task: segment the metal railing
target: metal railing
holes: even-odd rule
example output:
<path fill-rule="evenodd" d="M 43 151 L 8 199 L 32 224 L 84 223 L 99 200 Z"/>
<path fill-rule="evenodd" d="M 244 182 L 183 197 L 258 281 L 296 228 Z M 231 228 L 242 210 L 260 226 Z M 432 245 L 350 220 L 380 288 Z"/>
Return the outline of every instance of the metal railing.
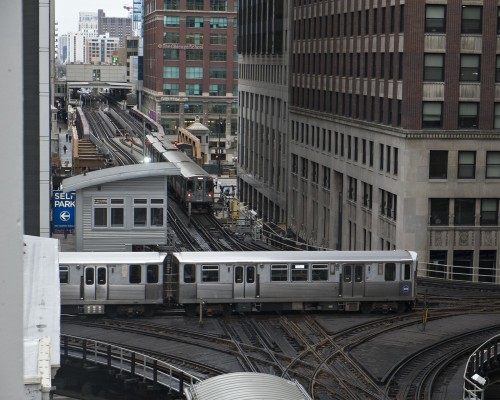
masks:
<path fill-rule="evenodd" d="M 488 373 L 499 368 L 500 356 L 500 335 L 497 335 L 481 345 L 469 358 L 466 365 L 464 376 L 463 399 L 466 400 L 483 400 L 484 396 L 484 389 L 489 385 Z"/>
<path fill-rule="evenodd" d="M 177 367 L 148 355 L 131 350 L 126 348 L 95 340 L 68 335 L 61 335 L 61 356 L 72 358 L 81 359 L 83 363 L 105 366 L 117 370 L 121 374 L 126 373 L 140 377 L 145 381 L 147 380 L 153 383 L 181 393 L 185 384 L 189 385 L 193 385 L 201 381 L 201 379 Z"/>

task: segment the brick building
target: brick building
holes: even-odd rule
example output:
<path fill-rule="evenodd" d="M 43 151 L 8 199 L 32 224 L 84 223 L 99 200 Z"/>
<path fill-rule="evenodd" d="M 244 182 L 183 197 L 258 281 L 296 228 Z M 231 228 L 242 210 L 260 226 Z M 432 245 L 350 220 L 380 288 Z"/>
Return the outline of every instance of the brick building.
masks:
<path fill-rule="evenodd" d="M 144 0 L 144 50 L 143 77 L 144 93 L 142 111 L 160 123 L 167 134 L 176 134 L 177 128 L 190 126 L 199 117 L 200 122 L 210 129 L 211 159 L 215 159 L 218 142 L 224 147 L 229 148 L 236 142 L 237 126 L 237 86 L 238 82 L 237 69 L 236 35 L 237 31 L 237 0 Z"/>

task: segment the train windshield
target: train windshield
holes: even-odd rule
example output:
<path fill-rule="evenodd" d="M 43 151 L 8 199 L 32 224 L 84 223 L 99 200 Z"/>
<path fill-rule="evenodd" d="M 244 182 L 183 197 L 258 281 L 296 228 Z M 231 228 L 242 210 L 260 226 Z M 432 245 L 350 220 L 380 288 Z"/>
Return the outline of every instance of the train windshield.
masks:
<path fill-rule="evenodd" d="M 214 184 L 213 181 L 209 180 L 207 180 L 205 184 L 205 189 L 207 193 L 209 193 L 213 192 L 214 188 Z"/>
<path fill-rule="evenodd" d="M 190 180 L 188 180 L 186 184 L 186 187 L 187 191 L 193 191 L 194 189 L 194 182 Z"/>

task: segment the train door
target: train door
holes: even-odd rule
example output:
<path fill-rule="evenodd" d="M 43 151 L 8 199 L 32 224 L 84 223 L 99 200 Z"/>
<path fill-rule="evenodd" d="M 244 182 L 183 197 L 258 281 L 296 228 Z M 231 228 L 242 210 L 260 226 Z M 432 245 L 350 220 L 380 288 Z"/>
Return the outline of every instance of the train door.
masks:
<path fill-rule="evenodd" d="M 107 300 L 107 268 L 104 266 L 86 266 L 84 270 L 84 300 Z"/>
<path fill-rule="evenodd" d="M 364 265 L 356 264 L 357 265 L 347 264 L 342 265 L 342 281 L 341 285 L 342 289 L 341 293 L 343 297 L 362 297 L 364 294 Z"/>
<path fill-rule="evenodd" d="M 256 270 L 255 266 L 251 265 L 247 265 L 243 266 L 234 266 L 234 298 L 255 298 L 256 294 Z"/>

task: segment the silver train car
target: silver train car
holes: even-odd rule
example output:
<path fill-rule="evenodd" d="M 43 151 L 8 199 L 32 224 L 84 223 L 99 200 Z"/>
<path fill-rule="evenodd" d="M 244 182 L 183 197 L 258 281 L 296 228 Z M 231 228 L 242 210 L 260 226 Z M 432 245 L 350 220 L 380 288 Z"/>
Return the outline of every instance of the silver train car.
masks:
<path fill-rule="evenodd" d="M 292 251 L 232 252 L 191 252 L 173 253 L 171 266 L 173 290 L 171 294 L 176 303 L 183 305 L 188 314 L 195 314 L 201 305 L 207 314 L 253 311 L 294 310 L 315 310 L 360 311 L 367 314 L 373 311 L 400 312 L 412 307 L 416 296 L 416 282 L 417 256 L 415 252 L 400 251 Z"/>
<path fill-rule="evenodd" d="M 180 175 L 168 177 L 169 188 L 172 190 L 175 196 L 186 209 L 191 208 L 191 212 L 210 212 L 214 202 L 214 179 L 200 166 L 185 153 L 179 150 L 175 144 L 169 143 L 163 138 L 159 138 L 154 135 L 146 135 L 146 154 L 152 162 L 170 162 L 180 169 Z"/>
<path fill-rule="evenodd" d="M 77 314 L 105 314 L 109 316 L 122 315 L 153 315 L 156 307 L 163 304 L 163 291 L 164 261 L 167 254 L 152 252 L 59 252 L 59 269 L 62 313 Z"/>

